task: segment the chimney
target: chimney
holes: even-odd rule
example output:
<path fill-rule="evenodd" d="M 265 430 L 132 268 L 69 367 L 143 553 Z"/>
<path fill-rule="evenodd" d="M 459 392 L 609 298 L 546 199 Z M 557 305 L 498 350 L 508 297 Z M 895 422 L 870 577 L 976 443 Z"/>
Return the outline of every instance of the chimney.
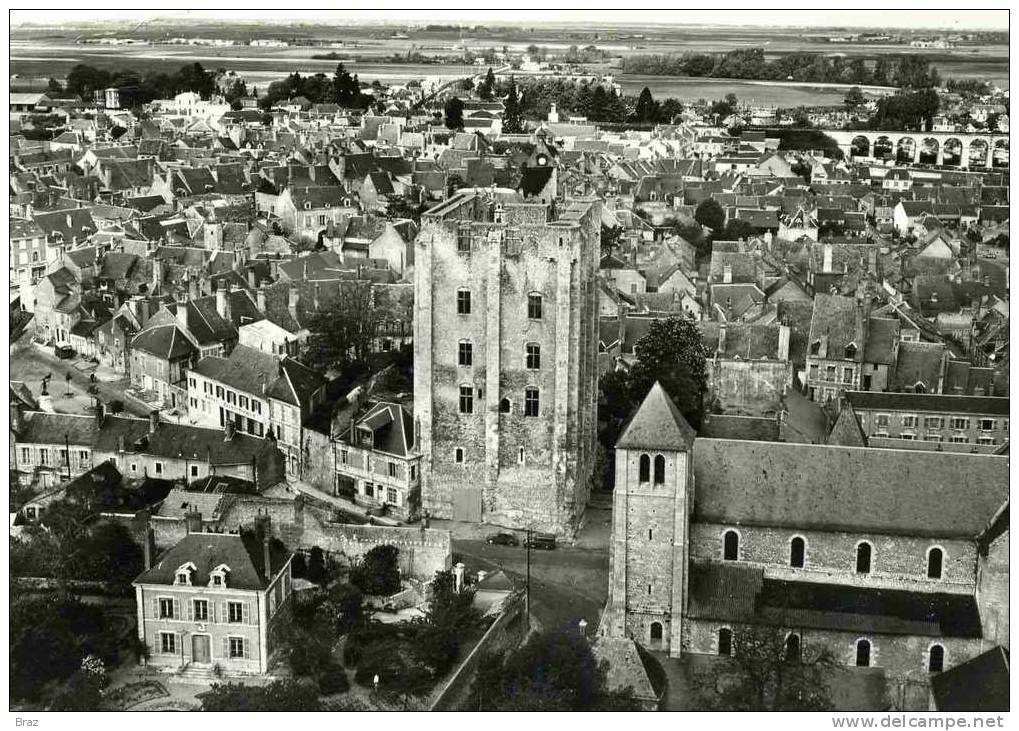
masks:
<path fill-rule="evenodd" d="M 292 284 L 288 293 L 288 309 L 292 318 L 296 323 L 297 319 L 297 307 L 299 299 L 299 291 L 296 285 Z"/>
<path fill-rule="evenodd" d="M 732 284 L 732 266 L 727 264 L 723 266 L 723 284 Z"/>
<path fill-rule="evenodd" d="M 253 269 L 247 269 L 247 284 L 250 289 L 256 289 L 256 275 Z"/>
<path fill-rule="evenodd" d="M 144 564 L 145 570 L 151 569 L 154 550 L 154 532 L 150 525 L 146 524 L 143 544 Z"/>
<path fill-rule="evenodd" d="M 198 276 L 191 276 L 188 281 L 188 297 L 193 300 L 198 298 L 200 296 Z"/>
<path fill-rule="evenodd" d="M 833 269 L 833 248 L 831 243 L 825 243 L 823 246 L 823 258 L 822 273 L 832 273 Z"/>
<path fill-rule="evenodd" d="M 722 322 L 719 327 L 717 351 L 720 355 L 725 353 L 727 334 L 727 326 L 726 322 Z"/>
<path fill-rule="evenodd" d="M 123 434 L 118 436 L 118 452 L 122 455 L 125 451 L 125 438 Z"/>
<path fill-rule="evenodd" d="M 191 509 L 184 514 L 186 531 L 189 534 L 202 532 L 202 512 L 193 509 Z"/>
<path fill-rule="evenodd" d="M 66 216 L 66 227 L 71 228 L 73 224 L 72 216 L 68 213 Z"/>
<path fill-rule="evenodd" d="M 271 580 L 273 574 L 271 560 L 271 525 L 269 516 L 265 516 L 263 527 L 263 561 L 265 577 L 267 581 Z"/>
<path fill-rule="evenodd" d="M 163 262 L 157 258 L 152 259 L 152 294 L 156 294 L 163 280 Z"/>
<path fill-rule="evenodd" d="M 102 402 L 97 400 L 97 405 L 95 413 L 96 426 L 101 429 L 103 425 L 105 418 L 105 406 Z M 12 430 L 13 428 L 13 419 L 12 421 Z M 13 418 L 13 412 L 12 415 Z"/>
<path fill-rule="evenodd" d="M 266 310 L 266 295 L 263 287 L 256 290 L 256 306 L 259 312 L 264 314 Z"/>
<path fill-rule="evenodd" d="M 231 441 L 234 436 L 235 430 L 234 422 L 228 418 L 224 420 L 224 441 L 228 442 Z"/>
<path fill-rule="evenodd" d="M 154 434 L 158 426 L 159 422 L 159 411 L 154 409 L 149 412 L 149 423 L 148 432 L 150 435 Z"/>
<path fill-rule="evenodd" d="M 188 332 L 188 318 L 187 303 L 178 303 L 176 306 L 176 318 L 177 326 L 183 331 Z"/>
<path fill-rule="evenodd" d="M 779 333 L 778 342 L 777 359 L 781 361 L 787 361 L 789 358 L 790 332 L 790 327 L 787 325 L 779 325 Z"/>
<path fill-rule="evenodd" d="M 229 320 L 229 310 L 228 303 L 229 285 L 225 280 L 221 280 L 218 285 L 216 291 L 216 309 L 218 314 L 225 320 Z"/>

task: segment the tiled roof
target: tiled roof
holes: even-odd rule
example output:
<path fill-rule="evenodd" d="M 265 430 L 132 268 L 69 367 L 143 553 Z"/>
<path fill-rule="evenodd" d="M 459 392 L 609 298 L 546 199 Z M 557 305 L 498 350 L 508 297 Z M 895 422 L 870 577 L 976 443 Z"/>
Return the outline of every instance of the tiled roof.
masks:
<path fill-rule="evenodd" d="M 687 451 L 694 439 L 695 433 L 671 398 L 667 395 L 660 383 L 656 381 L 638 409 L 623 430 L 621 436 L 615 445 L 617 449 L 659 449 L 673 451 Z"/>
<path fill-rule="evenodd" d="M 981 713 L 1006 712 L 1010 710 L 1010 662 L 1008 650 L 998 645 L 970 660 L 931 677 L 931 693 L 937 710 L 943 712 L 976 712 Z"/>
<path fill-rule="evenodd" d="M 710 439 L 698 439 L 694 444 L 694 466 L 697 488 L 694 517 L 701 522 L 756 525 L 818 530 L 918 536 L 973 537 L 983 528 L 1008 496 L 1008 458 L 980 455 Z M 967 510 L 948 509 L 966 503 Z"/>
<path fill-rule="evenodd" d="M 252 534 L 193 533 L 187 536 L 158 558 L 156 564 L 135 579 L 134 584 L 173 585 L 178 568 L 189 563 L 195 564 L 195 571 L 191 577 L 192 585 L 201 587 L 209 584 L 211 571 L 224 564 L 230 568 L 226 581 L 229 589 L 262 590 L 268 587 L 274 577 L 282 570 L 293 555 L 278 541 L 270 541 L 270 570 L 266 572 L 263 547 Z"/>
<path fill-rule="evenodd" d="M 186 357 L 195 352 L 195 348 L 183 333 L 174 324 L 165 324 L 147 328 L 138 333 L 131 341 L 131 348 L 138 350 L 169 360 L 173 360 Z"/>
<path fill-rule="evenodd" d="M 848 400 L 857 408 L 876 410 L 949 413 L 980 415 L 993 415 L 1007 417 L 1009 413 L 1009 399 L 1000 397 L 882 392 L 849 391 L 846 395 Z"/>

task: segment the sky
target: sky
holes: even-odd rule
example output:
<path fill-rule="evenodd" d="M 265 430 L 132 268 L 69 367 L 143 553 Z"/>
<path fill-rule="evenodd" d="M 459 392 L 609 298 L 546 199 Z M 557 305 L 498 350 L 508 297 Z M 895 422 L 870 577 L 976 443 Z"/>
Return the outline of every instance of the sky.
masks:
<path fill-rule="evenodd" d="M 168 13 L 160 9 L 120 11 L 104 10 L 60 10 L 60 19 L 66 22 L 90 22 L 108 20 L 139 21 L 155 17 L 206 20 L 220 19 L 237 21 L 333 23 L 368 22 L 391 22 L 483 23 L 487 22 L 540 23 L 582 22 L 586 24 L 669 24 L 786 26 L 803 27 L 849 26 L 883 28 L 939 28 L 1008 30 L 1008 9 L 968 10 L 930 8 L 935 0 L 928 0 L 926 9 L 834 10 L 801 9 L 787 10 L 763 10 L 720 8 L 709 10 L 610 10 L 606 9 L 538 10 L 479 10 L 475 8 L 436 10 L 377 9 L 371 10 L 313 10 L 287 11 L 252 9 L 240 11 L 198 10 Z M 53 11 L 12 10 L 10 18 L 12 26 L 27 22 L 49 24 L 54 22 Z"/>

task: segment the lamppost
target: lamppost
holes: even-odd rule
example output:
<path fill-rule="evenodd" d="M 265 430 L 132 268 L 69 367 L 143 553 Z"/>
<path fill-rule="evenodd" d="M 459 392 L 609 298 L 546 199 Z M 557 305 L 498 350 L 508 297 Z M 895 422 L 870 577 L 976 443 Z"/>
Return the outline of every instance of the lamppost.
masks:
<path fill-rule="evenodd" d="M 581 618 L 578 623 L 579 630 L 582 637 L 586 640 L 586 628 L 588 624 L 585 618 Z"/>

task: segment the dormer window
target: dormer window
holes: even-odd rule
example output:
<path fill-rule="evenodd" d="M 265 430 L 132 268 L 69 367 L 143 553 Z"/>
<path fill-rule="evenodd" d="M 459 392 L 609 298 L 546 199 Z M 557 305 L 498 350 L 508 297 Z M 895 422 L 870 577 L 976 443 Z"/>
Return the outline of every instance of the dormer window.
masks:
<path fill-rule="evenodd" d="M 221 564 L 212 570 L 210 573 L 209 587 L 222 588 L 227 586 L 227 577 L 231 569 L 225 564 Z"/>
<path fill-rule="evenodd" d="M 810 351 L 812 355 L 817 355 L 819 352 L 821 343 L 820 340 L 815 340 L 811 345 Z"/>
<path fill-rule="evenodd" d="M 192 577 L 197 567 L 192 563 L 190 562 L 179 567 L 175 573 L 175 585 L 186 586 L 192 585 Z"/>
<path fill-rule="evenodd" d="M 845 351 L 845 359 L 854 359 L 856 355 L 857 351 L 857 347 L 855 343 L 851 343 L 846 346 Z"/>
<path fill-rule="evenodd" d="M 306 210 L 310 210 L 312 207 L 312 206 L 311 202 L 306 202 L 304 207 L 305 207 Z"/>

